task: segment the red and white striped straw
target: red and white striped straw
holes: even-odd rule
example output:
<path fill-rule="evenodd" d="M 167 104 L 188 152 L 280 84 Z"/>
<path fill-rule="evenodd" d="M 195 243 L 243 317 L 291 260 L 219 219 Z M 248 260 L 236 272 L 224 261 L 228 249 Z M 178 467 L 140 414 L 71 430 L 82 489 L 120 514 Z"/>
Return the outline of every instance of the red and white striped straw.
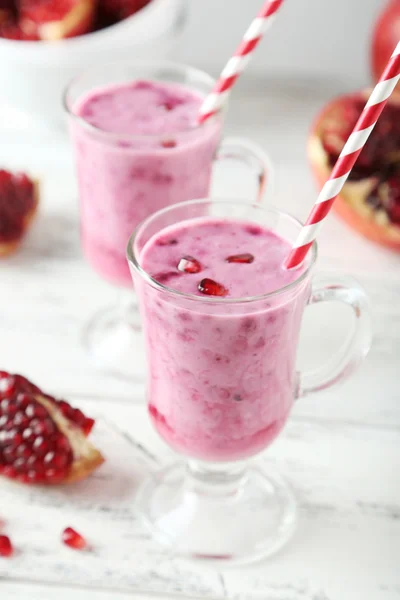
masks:
<path fill-rule="evenodd" d="M 276 13 L 284 0 L 267 0 L 263 7 L 246 32 L 239 46 L 223 70 L 213 89 L 204 101 L 199 111 L 198 122 L 201 123 L 216 113 L 226 101 L 232 87 L 240 75 L 245 69 L 249 62 L 256 47 L 262 38 L 266 30 L 274 19 Z"/>
<path fill-rule="evenodd" d="M 283 266 L 289 269 L 301 264 L 314 241 L 320 227 L 327 216 L 336 198 L 342 189 L 354 165 L 388 100 L 400 78 L 400 41 L 399 41 L 379 81 L 373 90 L 355 126 L 338 158 L 329 178 L 322 189 L 310 214 Z"/>

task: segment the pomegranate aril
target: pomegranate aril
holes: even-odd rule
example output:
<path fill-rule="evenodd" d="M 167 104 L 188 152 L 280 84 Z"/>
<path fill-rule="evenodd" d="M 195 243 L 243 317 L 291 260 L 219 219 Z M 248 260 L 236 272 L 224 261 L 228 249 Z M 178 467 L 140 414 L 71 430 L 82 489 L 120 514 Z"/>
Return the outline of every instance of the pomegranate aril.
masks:
<path fill-rule="evenodd" d="M 32 396 L 26 393 L 18 393 L 16 400 L 17 404 L 20 409 L 25 409 L 28 407 L 32 400 Z"/>
<path fill-rule="evenodd" d="M 62 533 L 62 539 L 63 543 L 73 549 L 78 550 L 82 550 L 87 548 L 87 543 L 84 537 L 71 527 L 67 527 Z"/>
<path fill-rule="evenodd" d="M 9 537 L 5 535 L 0 535 L 0 556 L 3 557 L 10 557 L 13 555 L 14 551 L 11 541 Z"/>
<path fill-rule="evenodd" d="M 209 278 L 205 278 L 199 283 L 198 288 L 200 292 L 207 295 L 216 296 L 222 297 L 227 295 L 228 291 L 223 285 Z"/>
<path fill-rule="evenodd" d="M 252 254 L 248 253 L 241 253 L 243 254 L 232 255 L 226 258 L 226 262 L 231 263 L 246 263 L 248 264 L 253 262 L 254 261 L 254 257 Z"/>
<path fill-rule="evenodd" d="M 26 413 L 18 412 L 14 415 L 13 424 L 17 427 L 23 429 L 21 428 L 27 427 L 30 422 L 30 419 L 24 414 Z"/>
<path fill-rule="evenodd" d="M 161 142 L 161 146 L 165 148 L 173 148 L 177 146 L 177 144 L 175 140 L 164 140 Z"/>
<path fill-rule="evenodd" d="M 5 378 L 0 379 L 0 395 L 6 398 L 10 398 L 14 393 L 16 389 L 16 381 L 14 377 L 10 376 Z"/>
<path fill-rule="evenodd" d="M 191 256 L 185 256 L 180 259 L 177 267 L 179 271 L 188 273 L 192 274 L 200 272 L 202 270 L 202 266 L 198 260 Z"/>

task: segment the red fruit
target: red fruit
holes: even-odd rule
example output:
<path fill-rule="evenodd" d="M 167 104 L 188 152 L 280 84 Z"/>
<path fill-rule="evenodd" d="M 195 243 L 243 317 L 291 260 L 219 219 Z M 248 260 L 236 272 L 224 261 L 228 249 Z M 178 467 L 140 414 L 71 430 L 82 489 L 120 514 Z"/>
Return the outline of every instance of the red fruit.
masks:
<path fill-rule="evenodd" d="M 105 14 L 110 19 L 114 22 L 120 21 L 132 15 L 140 10 L 150 2 L 150 0 L 99 0 L 99 10 Z"/>
<path fill-rule="evenodd" d="M 20 0 L 20 13 L 19 24 L 25 35 L 34 36 L 38 39 L 49 41 L 78 36 L 87 33 L 92 30 L 94 22 L 96 6 L 96 0 Z"/>
<path fill-rule="evenodd" d="M 180 271 L 192 274 L 200 272 L 203 269 L 199 261 L 191 256 L 185 256 L 181 258 L 177 267 L 179 271 Z"/>
<path fill-rule="evenodd" d="M 198 287 L 199 291 L 207 295 L 218 296 L 227 296 L 228 291 L 223 285 L 209 278 L 205 278 L 199 283 Z"/>
<path fill-rule="evenodd" d="M 246 263 L 248 264 L 253 262 L 254 261 L 254 257 L 252 254 L 248 253 L 242 253 L 244 254 L 233 255 L 226 258 L 226 262 L 231 263 Z"/>
<path fill-rule="evenodd" d="M 86 436 L 90 434 L 95 422 L 94 419 L 86 417 L 81 410 L 74 408 L 67 402 L 63 400 L 59 400 L 45 393 L 37 386 L 24 377 L 16 374 L 12 375 L 5 371 L 0 371 L 0 408 L 1 406 L 1 397 L 9 398 L 15 391 L 32 393 L 41 395 L 47 400 L 56 405 L 65 418 L 81 429 Z"/>
<path fill-rule="evenodd" d="M 396 93 L 392 96 L 381 115 L 375 128 L 364 147 L 347 181 L 332 208 L 351 226 L 368 239 L 400 252 L 400 95 Z M 308 149 L 311 162 L 319 187 L 323 186 L 331 171 L 368 98 L 368 92 L 359 92 L 333 100 L 320 114 L 313 128 Z"/>
<path fill-rule="evenodd" d="M 0 474 L 25 483 L 36 483 L 45 484 L 68 483 L 85 478 L 104 461 L 101 455 L 86 439 L 85 432 L 92 427 L 93 421 L 85 417 L 78 409 L 74 409 L 64 401 L 58 401 L 41 393 L 40 389 L 20 375 L 12 375 L 0 370 Z"/>
<path fill-rule="evenodd" d="M 379 17 L 374 29 L 373 34 L 371 50 L 371 58 L 373 75 L 375 80 L 378 80 L 384 69 L 400 38 L 400 0 L 392 0 L 386 3 L 385 8 Z"/>
<path fill-rule="evenodd" d="M 62 533 L 62 539 L 63 543 L 73 549 L 78 550 L 83 550 L 87 548 L 87 543 L 84 537 L 71 527 L 67 527 Z"/>
<path fill-rule="evenodd" d="M 13 174 L 4 170 L 0 170 L 0 256 L 11 253 L 20 243 L 30 223 L 36 212 L 38 201 L 38 185 L 25 174 Z"/>
<path fill-rule="evenodd" d="M 10 557 L 13 555 L 14 551 L 11 541 L 9 537 L 5 535 L 0 535 L 0 557 Z"/>

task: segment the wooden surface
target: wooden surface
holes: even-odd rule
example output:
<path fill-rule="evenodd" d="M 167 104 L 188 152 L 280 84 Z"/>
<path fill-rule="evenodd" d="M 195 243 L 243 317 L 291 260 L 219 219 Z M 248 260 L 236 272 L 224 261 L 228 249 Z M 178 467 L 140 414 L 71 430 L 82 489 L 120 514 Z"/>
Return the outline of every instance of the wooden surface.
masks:
<path fill-rule="evenodd" d="M 148 425 L 142 388 L 106 375 L 92 366 L 80 345 L 80 332 L 87 319 L 97 310 L 115 301 L 119 292 L 101 281 L 83 261 L 80 250 L 78 206 L 69 147 L 63 134 L 31 130 L 24 134 L 25 124 L 4 119 L 1 125 L 0 165 L 27 170 L 43 178 L 43 198 L 38 218 L 20 253 L 0 263 L 0 368 L 23 373 L 49 391 L 65 397 L 99 419 L 94 437 L 109 459 L 92 479 L 69 490 L 41 491 L 0 482 L 0 516 L 19 551 L 13 560 L 0 559 L 0 600 L 66 598 L 89 599 L 118 598 L 116 589 L 130 594 L 145 589 L 202 596 L 280 600 L 396 600 L 400 595 L 400 258 L 357 237 L 332 216 L 321 235 L 319 269 L 352 274 L 365 286 L 371 299 L 375 343 L 365 363 L 353 378 L 338 388 L 298 401 L 284 434 L 261 459 L 280 471 L 293 483 L 300 507 L 299 527 L 291 543 L 274 558 L 248 567 L 221 570 L 169 556 L 151 540 L 133 514 L 134 491 L 145 472 L 172 458 Z M 325 100 L 346 87 L 339 82 L 267 82 L 254 82 L 234 97 L 226 133 L 251 137 L 268 150 L 277 166 L 278 188 L 273 203 L 304 218 L 316 195 L 304 153 L 309 123 Z M 340 343 L 350 323 L 348 311 L 327 306 L 306 314 L 300 364 L 310 365 L 324 358 Z M 215 192 L 225 196 L 247 190 L 251 182 L 245 174 L 228 167 L 217 171 Z M 91 552 L 77 555 L 59 543 L 60 531 L 69 524 L 83 531 L 94 547 Z M 61 587 L 48 586 L 56 581 Z"/>

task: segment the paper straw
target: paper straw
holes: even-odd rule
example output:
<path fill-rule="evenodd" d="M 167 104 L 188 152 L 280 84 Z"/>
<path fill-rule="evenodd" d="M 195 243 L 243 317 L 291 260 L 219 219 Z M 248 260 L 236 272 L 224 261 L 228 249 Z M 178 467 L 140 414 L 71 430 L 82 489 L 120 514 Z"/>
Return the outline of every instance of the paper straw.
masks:
<path fill-rule="evenodd" d="M 263 7 L 246 32 L 241 43 L 230 60 L 228 62 L 222 72 L 213 89 L 205 99 L 200 109 L 198 119 L 199 124 L 203 122 L 217 112 L 226 101 L 232 87 L 240 75 L 245 69 L 249 62 L 256 47 L 262 38 L 266 30 L 274 19 L 276 13 L 284 0 L 269 0 L 264 3 Z"/>
<path fill-rule="evenodd" d="M 373 90 L 355 126 L 338 158 L 329 178 L 322 189 L 310 214 L 283 266 L 289 269 L 301 264 L 314 241 L 318 231 L 329 212 L 336 198 L 342 189 L 354 165 L 388 100 L 400 78 L 400 41 L 399 41 L 379 81 Z"/>

